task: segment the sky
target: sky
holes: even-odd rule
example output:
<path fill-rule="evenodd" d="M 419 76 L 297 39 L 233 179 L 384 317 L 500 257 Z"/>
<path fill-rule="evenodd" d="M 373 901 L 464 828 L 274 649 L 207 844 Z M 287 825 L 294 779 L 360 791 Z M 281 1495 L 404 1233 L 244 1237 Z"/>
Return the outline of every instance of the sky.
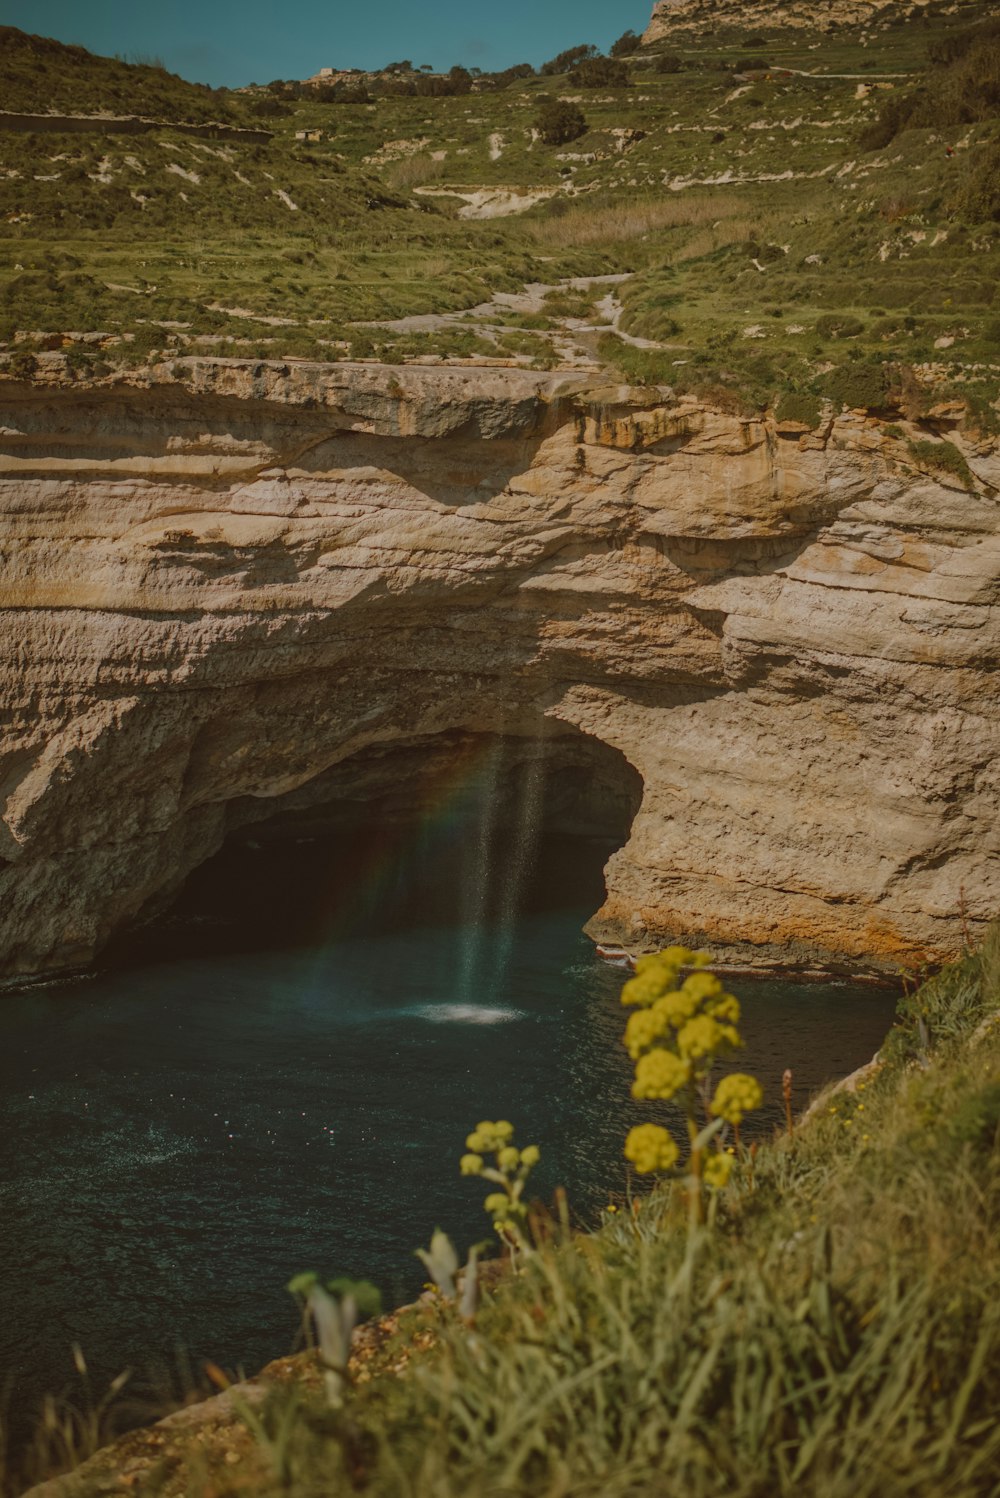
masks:
<path fill-rule="evenodd" d="M 403 59 L 444 69 L 456 63 L 492 71 L 525 61 L 537 64 L 570 46 L 589 42 L 604 50 L 627 28 L 642 32 L 652 11 L 652 0 L 427 0 L 423 4 L 401 0 L 177 0 L 155 5 L 139 0 L 0 0 L 0 22 L 107 55 L 121 55 L 130 60 L 160 59 L 169 70 L 193 81 L 228 86 L 310 76 L 323 66 L 372 68 Z"/>

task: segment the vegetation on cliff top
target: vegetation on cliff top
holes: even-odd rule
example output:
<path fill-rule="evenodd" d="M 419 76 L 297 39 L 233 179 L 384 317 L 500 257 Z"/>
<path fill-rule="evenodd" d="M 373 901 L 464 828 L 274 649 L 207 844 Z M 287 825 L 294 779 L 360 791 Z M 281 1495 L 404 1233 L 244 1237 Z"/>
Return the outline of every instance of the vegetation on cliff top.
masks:
<path fill-rule="evenodd" d="M 1000 387 L 998 168 L 997 32 L 986 5 L 970 4 L 955 16 L 936 6 L 916 20 L 889 10 L 869 28 L 686 31 L 674 46 L 620 48 L 612 70 L 576 46 L 537 75 L 522 67 L 445 98 L 399 93 L 338 103 L 315 91 L 213 94 L 147 65 L 132 67 L 8 32 L 0 57 L 19 101 L 44 96 L 51 106 L 261 124 L 260 105 L 278 100 L 270 145 L 191 139 L 164 128 L 139 137 L 0 133 L 0 216 L 11 268 L 0 277 L 0 339 L 55 358 L 74 333 L 76 371 L 186 351 L 249 356 L 503 361 L 597 369 L 608 363 L 628 379 L 724 395 L 753 411 L 789 392 L 824 398 L 833 372 L 867 360 L 911 369 L 909 411 L 919 417 L 918 389 L 955 392 L 988 406 Z M 493 302 L 538 279 L 550 285 L 599 274 L 626 277 L 590 317 L 572 319 Z M 539 138 L 538 120 L 575 111 L 573 130 Z"/>

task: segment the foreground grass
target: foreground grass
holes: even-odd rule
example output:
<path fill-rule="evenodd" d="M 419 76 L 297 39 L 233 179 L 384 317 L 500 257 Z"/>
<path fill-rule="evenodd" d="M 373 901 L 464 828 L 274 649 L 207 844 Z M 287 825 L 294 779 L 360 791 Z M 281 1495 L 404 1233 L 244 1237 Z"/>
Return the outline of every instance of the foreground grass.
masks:
<path fill-rule="evenodd" d="M 244 1408 L 243 1444 L 211 1449 L 193 1438 L 181 1459 L 135 1471 L 119 1485 L 107 1470 L 63 1491 L 75 1495 L 124 1490 L 149 1494 L 370 1494 L 380 1498 L 499 1498 L 504 1494 L 616 1498 L 683 1493 L 686 1498 L 873 1498 L 884 1494 L 987 1498 L 1000 1492 L 1000 1238 L 1000 931 L 997 927 L 982 945 L 902 1001 L 879 1066 L 851 1091 L 829 1092 L 804 1124 L 761 1149 L 735 1185 L 717 1197 L 709 1224 L 691 1236 L 680 1185 L 667 1185 L 606 1218 L 595 1235 L 574 1235 L 565 1219 L 540 1218 L 537 1249 L 518 1274 L 503 1277 L 470 1330 L 445 1306 L 429 1304 L 401 1316 L 395 1336 L 363 1370 L 343 1412 L 329 1412 L 309 1376 L 272 1393 L 265 1407 Z"/>

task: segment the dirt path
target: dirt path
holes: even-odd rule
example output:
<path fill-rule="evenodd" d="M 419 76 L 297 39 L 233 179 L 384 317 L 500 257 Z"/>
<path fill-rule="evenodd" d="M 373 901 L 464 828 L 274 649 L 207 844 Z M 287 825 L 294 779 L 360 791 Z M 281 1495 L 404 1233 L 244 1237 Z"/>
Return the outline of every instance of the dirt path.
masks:
<path fill-rule="evenodd" d="M 519 332 L 551 345 L 564 367 L 586 370 L 602 367 L 596 351 L 600 335 L 612 333 L 638 349 L 660 350 L 664 345 L 627 334 L 619 328 L 623 309 L 616 292 L 620 285 L 630 279 L 629 272 L 600 276 L 571 278 L 554 283 L 532 282 L 516 293 L 498 292 L 488 301 L 456 312 L 416 315 L 395 319 L 358 322 L 350 326 L 403 334 L 465 329 L 494 343 L 506 332 Z M 587 292 L 602 287 L 607 288 L 606 294 L 595 303 L 593 318 L 558 317 L 547 310 L 546 297 L 554 291 Z M 505 320 L 505 314 L 528 317 L 547 316 L 553 325 L 547 329 L 522 328 Z"/>

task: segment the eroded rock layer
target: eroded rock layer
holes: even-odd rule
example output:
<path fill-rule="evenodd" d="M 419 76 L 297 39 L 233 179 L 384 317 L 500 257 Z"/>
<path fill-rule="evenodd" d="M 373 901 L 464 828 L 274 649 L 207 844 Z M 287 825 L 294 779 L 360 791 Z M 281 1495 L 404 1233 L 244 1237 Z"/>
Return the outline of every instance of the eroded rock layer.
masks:
<path fill-rule="evenodd" d="M 704 941 L 734 961 L 874 972 L 942 957 L 1000 909 L 1000 720 L 994 675 L 1000 649 L 1000 457 L 961 441 L 975 484 L 915 469 L 905 438 L 860 414 L 844 414 L 816 432 L 737 418 L 662 393 L 586 390 L 581 382 L 521 371 L 188 363 L 96 387 L 3 384 L 1 421 L 3 732 L 0 759 L 0 957 L 7 977 L 88 962 L 114 931 L 165 899 L 235 826 L 326 794 L 332 771 L 369 752 L 457 735 L 588 735 L 614 748 L 640 773 L 645 791 L 629 840 L 607 867 L 608 900 L 590 925 L 595 937 L 641 947 L 673 937 Z"/>

